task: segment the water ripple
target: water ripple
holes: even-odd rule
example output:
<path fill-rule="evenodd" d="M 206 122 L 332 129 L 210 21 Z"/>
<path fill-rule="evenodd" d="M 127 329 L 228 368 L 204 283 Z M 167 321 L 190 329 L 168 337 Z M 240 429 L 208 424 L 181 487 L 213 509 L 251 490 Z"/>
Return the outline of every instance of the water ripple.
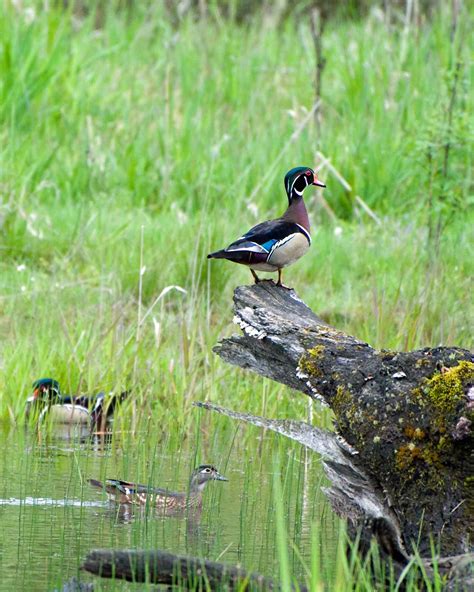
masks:
<path fill-rule="evenodd" d="M 108 508 L 109 506 L 108 502 L 92 501 L 86 501 L 71 499 L 63 499 L 41 498 L 27 497 L 23 499 L 13 498 L 14 497 L 6 499 L 0 499 L 0 506 L 42 506 L 65 507 L 83 507 L 104 508 Z"/>

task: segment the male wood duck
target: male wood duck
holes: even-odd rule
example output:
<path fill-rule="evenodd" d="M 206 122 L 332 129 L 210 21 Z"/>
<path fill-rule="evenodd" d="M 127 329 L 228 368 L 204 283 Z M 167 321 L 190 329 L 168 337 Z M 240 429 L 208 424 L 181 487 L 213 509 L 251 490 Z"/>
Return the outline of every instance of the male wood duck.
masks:
<path fill-rule="evenodd" d="M 105 483 L 92 479 L 88 480 L 92 486 L 105 490 L 109 499 L 121 504 L 131 504 L 142 505 L 149 504 L 154 506 L 161 512 L 168 515 L 176 514 L 188 509 L 200 509 L 202 505 L 202 495 L 207 483 L 212 480 L 227 481 L 229 480 L 219 473 L 216 468 L 211 465 L 200 465 L 192 473 L 188 492 L 175 492 L 160 488 L 156 488 L 148 486 L 115 479 L 106 479 Z"/>
<path fill-rule="evenodd" d="M 284 180 L 285 188 L 289 201 L 289 205 L 285 213 L 279 218 L 258 224 L 226 248 L 209 254 L 208 258 L 224 259 L 248 266 L 257 284 L 260 280 L 255 271 L 278 272 L 278 278 L 277 285 L 282 285 L 282 269 L 292 264 L 306 253 L 311 243 L 309 219 L 303 198 L 303 191 L 310 185 L 325 187 L 323 183 L 319 181 L 315 172 L 310 167 L 296 167 L 287 172 Z"/>
<path fill-rule="evenodd" d="M 42 378 L 32 383 L 33 393 L 26 401 L 26 417 L 37 413 L 41 422 L 46 416 L 54 422 L 65 424 L 90 424 L 92 430 L 101 425 L 112 417 L 115 409 L 128 395 L 128 390 L 117 395 L 112 393 L 108 395 L 102 392 L 92 396 L 86 395 L 73 396 L 61 394 L 59 382 L 51 378 Z"/>

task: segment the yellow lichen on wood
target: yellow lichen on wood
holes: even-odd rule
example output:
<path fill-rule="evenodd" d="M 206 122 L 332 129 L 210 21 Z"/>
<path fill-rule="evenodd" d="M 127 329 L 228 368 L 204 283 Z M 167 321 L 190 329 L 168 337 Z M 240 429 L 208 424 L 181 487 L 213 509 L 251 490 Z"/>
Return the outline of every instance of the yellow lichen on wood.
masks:
<path fill-rule="evenodd" d="M 408 444 L 400 447 L 396 452 L 396 467 L 400 470 L 405 470 L 414 467 L 415 463 L 419 461 L 431 468 L 434 466 L 439 466 L 440 462 L 440 458 L 439 453 L 430 446 L 415 445 L 412 441 Z"/>
<path fill-rule="evenodd" d="M 424 430 L 418 427 L 415 428 L 411 425 L 407 425 L 404 429 L 404 435 L 408 438 L 418 440 L 422 440 L 425 438 L 426 434 Z"/>
<path fill-rule="evenodd" d="M 299 362 L 299 369 L 310 377 L 321 377 L 323 374 L 322 370 L 317 366 L 317 361 L 323 354 L 326 348 L 322 345 L 317 345 L 305 351 L 307 352 L 302 356 Z"/>
<path fill-rule="evenodd" d="M 446 486 L 441 469 L 453 450 L 453 441 L 450 435 L 450 429 L 455 423 L 460 405 L 464 399 L 468 385 L 474 382 L 474 363 L 463 361 L 453 367 L 444 369 L 424 382 L 411 393 L 414 400 L 418 405 L 430 409 L 431 415 L 430 427 L 416 427 L 416 415 L 410 416 L 410 421 L 403 430 L 403 435 L 407 438 L 406 442 L 395 451 L 395 466 L 408 479 L 417 476 L 424 479 L 433 489 L 442 490 Z"/>

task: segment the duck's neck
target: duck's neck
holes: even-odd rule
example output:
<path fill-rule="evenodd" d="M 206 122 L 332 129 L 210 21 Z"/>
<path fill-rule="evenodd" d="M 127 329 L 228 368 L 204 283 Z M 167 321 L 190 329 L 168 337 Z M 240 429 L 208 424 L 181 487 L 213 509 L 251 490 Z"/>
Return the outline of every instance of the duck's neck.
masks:
<path fill-rule="evenodd" d="M 189 494 L 193 496 L 200 495 L 204 490 L 207 482 L 199 483 L 191 481 L 189 490 Z"/>
<path fill-rule="evenodd" d="M 206 486 L 206 482 L 200 484 L 191 482 L 189 492 L 186 498 L 186 505 L 188 509 L 200 511 L 202 508 L 203 492 Z"/>
<path fill-rule="evenodd" d="M 293 199 L 288 207 L 288 208 L 282 218 L 290 222 L 293 222 L 305 228 L 309 234 L 310 230 L 310 226 L 309 219 L 305 204 L 303 198 Z"/>

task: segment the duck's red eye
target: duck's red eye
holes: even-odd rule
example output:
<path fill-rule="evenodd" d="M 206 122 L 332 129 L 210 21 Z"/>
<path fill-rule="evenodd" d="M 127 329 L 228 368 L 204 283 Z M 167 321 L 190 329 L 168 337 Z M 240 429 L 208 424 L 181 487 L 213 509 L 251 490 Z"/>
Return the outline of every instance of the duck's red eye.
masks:
<path fill-rule="evenodd" d="M 308 170 L 307 172 L 306 170 L 306 175 L 309 176 L 313 175 L 312 174 L 312 172 Z"/>

